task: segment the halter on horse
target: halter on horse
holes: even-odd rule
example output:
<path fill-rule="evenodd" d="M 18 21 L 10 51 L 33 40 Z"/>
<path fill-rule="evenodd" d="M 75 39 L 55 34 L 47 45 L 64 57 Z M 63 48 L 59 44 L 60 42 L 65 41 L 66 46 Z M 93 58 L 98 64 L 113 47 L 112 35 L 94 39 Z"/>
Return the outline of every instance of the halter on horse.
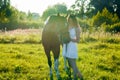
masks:
<path fill-rule="evenodd" d="M 65 17 L 58 15 L 57 16 L 53 15 L 54 16 L 50 16 L 45 25 L 42 33 L 42 44 L 44 48 L 44 50 L 48 60 L 48 64 L 50 69 L 50 74 L 51 78 L 53 74 L 52 71 L 52 63 L 50 53 L 52 51 L 54 58 L 54 68 L 56 72 L 57 78 L 60 78 L 60 76 L 58 68 L 59 63 L 58 60 L 60 52 L 60 43 L 61 45 L 60 36 L 61 32 L 64 31 L 65 28 L 67 28 L 67 21 L 66 17 Z"/>

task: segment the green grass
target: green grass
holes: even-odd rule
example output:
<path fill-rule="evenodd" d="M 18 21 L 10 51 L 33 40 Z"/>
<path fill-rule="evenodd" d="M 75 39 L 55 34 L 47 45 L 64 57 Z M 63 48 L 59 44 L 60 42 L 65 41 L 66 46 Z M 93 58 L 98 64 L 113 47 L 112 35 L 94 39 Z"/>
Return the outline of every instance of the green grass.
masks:
<path fill-rule="evenodd" d="M 0 80 L 42 80 L 49 79 L 49 68 L 47 64 L 47 59 L 44 53 L 44 52 L 43 48 L 41 44 L 0 44 Z M 120 44 L 114 44 L 98 42 L 90 42 L 88 43 L 80 43 L 78 44 L 79 58 L 77 59 L 77 63 L 78 67 L 81 71 L 85 79 L 86 80 L 119 80 L 120 78 Z M 60 55 L 60 60 L 59 58 L 60 63 L 59 67 L 62 78 L 63 79 L 64 79 L 68 76 L 64 73 L 66 72 L 63 70 L 64 63 L 63 65 L 63 58 L 61 53 Z M 54 78 L 56 79 L 55 72 L 54 74 Z M 52 60 L 53 62 L 53 57 Z M 51 56 L 53 56 L 52 54 Z"/>
<path fill-rule="evenodd" d="M 79 58 L 81 58 L 77 60 L 80 60 L 80 66 L 79 66 L 84 75 L 86 80 L 119 80 L 120 78 L 120 61 L 119 63 L 120 57 L 120 44 L 116 44 L 102 43 L 96 42 L 98 43 L 90 43 L 84 44 L 84 47 L 82 43 L 82 45 L 79 45 L 79 49 L 81 46 L 81 49 L 79 51 Z"/>
<path fill-rule="evenodd" d="M 22 79 L 26 80 L 35 79 L 33 80 L 41 79 L 47 77 L 47 72 L 48 68 L 46 63 L 47 63 L 46 58 L 43 51 L 42 46 L 38 44 L 0 44 L 0 52 L 1 50 L 0 55 L 1 53 L 0 60 L 0 74 L 1 72 L 0 76 L 0 80 L 24 80 Z"/>
<path fill-rule="evenodd" d="M 41 33 L 39 30 L 33 30 L 29 29 L 31 30 L 17 30 L 4 33 L 0 33 L 0 80 L 49 80 L 49 68 L 47 63 L 47 59 L 45 53 L 43 49 L 43 47 L 40 43 L 40 39 Z M 119 80 L 120 78 L 120 34 L 116 34 L 102 33 L 92 33 L 90 34 L 86 32 L 81 34 L 81 40 L 79 44 L 78 45 L 78 55 L 77 64 L 79 69 L 83 75 L 85 80 Z M 62 53 L 61 54 L 60 52 L 59 64 L 59 68 L 62 79 L 63 80 L 67 80 L 68 77 L 67 76 L 64 70 L 64 67 Z M 55 71 L 54 72 L 54 67 L 52 66 L 54 74 L 54 80 L 56 80 Z M 53 56 L 51 53 L 52 58 L 52 62 L 54 66 L 54 61 Z M 62 48 L 61 51 L 62 52 Z"/>

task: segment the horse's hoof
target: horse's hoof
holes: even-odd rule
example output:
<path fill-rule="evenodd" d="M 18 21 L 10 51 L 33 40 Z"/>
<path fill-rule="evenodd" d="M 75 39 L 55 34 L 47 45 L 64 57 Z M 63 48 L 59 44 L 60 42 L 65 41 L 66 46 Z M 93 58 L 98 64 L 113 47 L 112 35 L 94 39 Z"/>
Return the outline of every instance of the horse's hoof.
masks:
<path fill-rule="evenodd" d="M 58 80 L 62 80 L 61 76 L 60 77 L 60 74 L 58 78 L 57 76 Z"/>
<path fill-rule="evenodd" d="M 50 74 L 50 80 L 53 80 L 53 74 Z"/>
<path fill-rule="evenodd" d="M 71 77 L 71 72 L 70 68 L 67 67 L 65 70 L 67 75 L 70 77 Z"/>
<path fill-rule="evenodd" d="M 78 73 L 77 76 L 80 80 L 84 80 L 82 74 Z"/>

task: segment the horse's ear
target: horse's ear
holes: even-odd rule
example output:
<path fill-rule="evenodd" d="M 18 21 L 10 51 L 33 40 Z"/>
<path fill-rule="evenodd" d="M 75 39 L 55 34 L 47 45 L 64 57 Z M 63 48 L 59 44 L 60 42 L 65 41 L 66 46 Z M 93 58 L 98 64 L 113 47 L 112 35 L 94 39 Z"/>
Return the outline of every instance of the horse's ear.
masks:
<path fill-rule="evenodd" d="M 69 16 L 69 14 L 68 14 L 64 17 L 68 18 Z"/>
<path fill-rule="evenodd" d="M 67 18 L 68 17 L 68 13 L 65 17 Z"/>

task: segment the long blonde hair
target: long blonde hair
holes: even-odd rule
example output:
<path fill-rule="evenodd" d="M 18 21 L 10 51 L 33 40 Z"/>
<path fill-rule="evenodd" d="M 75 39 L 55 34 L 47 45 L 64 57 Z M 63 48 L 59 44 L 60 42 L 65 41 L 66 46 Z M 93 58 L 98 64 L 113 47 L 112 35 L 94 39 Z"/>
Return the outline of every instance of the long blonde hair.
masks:
<path fill-rule="evenodd" d="M 72 21 L 72 23 L 71 24 L 75 27 L 79 27 L 78 20 L 77 22 L 76 16 L 71 14 L 72 15 L 69 15 L 67 19 L 68 19 L 68 22 L 70 18 Z"/>
<path fill-rule="evenodd" d="M 75 27 L 76 34 L 77 42 L 79 42 L 80 38 L 80 25 L 78 23 L 75 15 L 69 15 L 68 20 L 68 26 L 69 24 L 73 26 L 71 27 Z M 70 19 L 72 20 L 70 24 L 69 22 L 69 18 Z"/>

